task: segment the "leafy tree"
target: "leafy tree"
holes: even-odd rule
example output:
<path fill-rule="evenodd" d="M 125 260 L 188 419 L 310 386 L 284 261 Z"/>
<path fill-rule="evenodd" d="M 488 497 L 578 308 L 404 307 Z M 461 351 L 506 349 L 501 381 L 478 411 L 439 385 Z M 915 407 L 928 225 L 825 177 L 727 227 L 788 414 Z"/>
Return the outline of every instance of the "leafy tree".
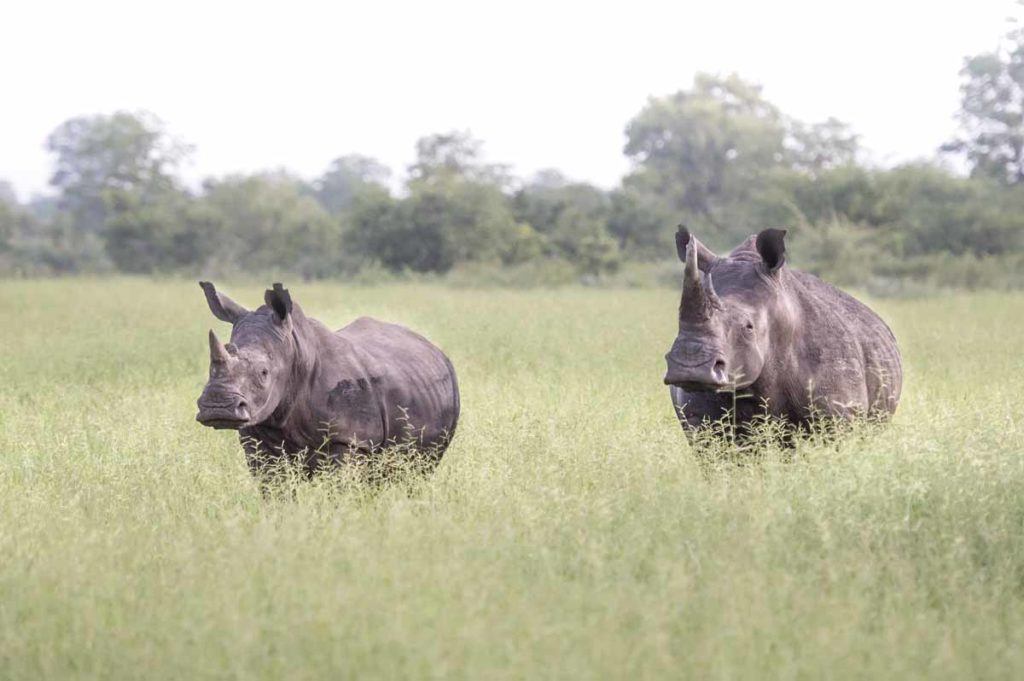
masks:
<path fill-rule="evenodd" d="M 351 205 L 356 195 L 371 188 L 378 188 L 385 185 L 390 175 L 390 170 L 374 159 L 360 155 L 347 155 L 335 159 L 324 174 L 314 182 L 314 194 L 327 211 L 335 215 L 345 212 Z"/>
<path fill-rule="evenodd" d="M 160 120 L 147 113 L 118 112 L 113 114 L 74 118 L 60 125 L 47 139 L 46 148 L 56 156 L 56 168 L 50 183 L 61 192 L 60 207 L 71 214 L 75 227 L 86 232 L 99 233 L 104 226 L 108 211 L 109 194 L 113 191 L 128 191 L 155 194 L 177 187 L 172 172 L 189 151 L 187 147 L 171 139 L 166 133 Z"/>
<path fill-rule="evenodd" d="M 395 200 L 385 188 L 381 187 L 376 188 L 372 187 L 354 196 L 345 221 L 345 243 L 351 254 L 360 261 L 379 263 L 393 270 L 403 269 L 409 256 L 396 241 L 408 235 L 407 219 L 403 216 L 401 202 Z"/>
<path fill-rule="evenodd" d="M 762 97 L 760 87 L 745 82 L 735 75 L 721 78 L 699 73 L 691 90 L 678 92 L 666 97 L 650 99 L 644 109 L 627 125 L 625 153 L 635 165 L 635 171 L 624 181 L 627 187 L 641 193 L 658 197 L 685 220 L 722 229 L 726 221 L 722 206 L 744 201 L 765 170 L 783 164 L 786 158 L 784 121 L 779 111 Z"/>
<path fill-rule="evenodd" d="M 551 242 L 559 255 L 575 265 L 581 274 L 596 275 L 617 271 L 621 261 L 618 244 L 609 234 L 606 228 L 606 223 L 595 216 L 575 206 L 571 206 L 559 213 L 550 237 Z"/>
<path fill-rule="evenodd" d="M 409 167 L 410 183 L 420 183 L 442 182 L 454 178 L 492 184 L 503 188 L 510 180 L 507 167 L 499 164 L 488 164 L 483 162 L 482 142 L 474 138 L 467 131 L 453 131 L 446 133 L 429 135 L 418 140 L 416 144 L 417 161 Z"/>
<path fill-rule="evenodd" d="M 505 235 L 504 244 L 500 256 L 503 263 L 507 265 L 516 265 L 532 261 L 541 260 L 549 251 L 549 243 L 547 238 L 535 230 L 529 223 L 519 222 L 514 225 L 511 234 Z"/>
<path fill-rule="evenodd" d="M 348 221 L 348 232 L 354 251 L 364 258 L 376 260 L 392 270 L 409 269 L 420 272 L 445 272 L 461 262 L 522 258 L 524 243 L 529 237 L 515 221 L 501 187 L 507 178 L 504 168 L 482 162 L 481 143 L 464 132 L 426 136 L 417 142 L 417 161 L 409 168 L 408 197 L 396 202 L 383 190 L 371 191 L 356 199 Z"/>
<path fill-rule="evenodd" d="M 747 220 L 751 225 L 799 227 L 840 219 L 867 226 L 877 226 L 889 219 L 880 213 L 880 193 L 877 180 L 878 173 L 850 164 L 820 170 L 814 173 L 788 168 L 778 168 L 766 173 L 761 184 L 746 204 Z"/>
<path fill-rule="evenodd" d="M 50 221 L 55 220 L 60 210 L 59 203 L 59 198 L 55 196 L 37 194 L 32 196 L 26 205 L 26 209 L 37 219 L 41 221 Z"/>
<path fill-rule="evenodd" d="M 714 245 L 724 247 L 765 226 L 783 226 L 806 219 L 806 208 L 817 214 L 827 211 L 833 198 L 817 180 L 843 168 L 853 167 L 857 160 L 858 138 L 847 125 L 833 118 L 809 125 L 785 116 L 762 96 L 761 88 L 732 75 L 722 78 L 699 73 L 691 89 L 653 100 L 628 124 L 625 152 L 635 164 L 634 172 L 623 180 L 623 193 L 616 198 L 617 215 L 611 227 L 623 246 L 635 252 L 665 251 L 665 244 L 655 235 L 655 225 L 662 221 L 662 227 L 683 220 Z"/>
<path fill-rule="evenodd" d="M 879 174 L 877 178 L 880 193 L 878 210 L 890 230 L 897 234 L 904 254 L 908 256 L 942 252 L 957 254 L 996 255 L 1024 248 L 1024 198 L 1018 190 L 1007 188 L 992 180 L 959 178 L 936 166 L 925 164 L 910 164 Z"/>
<path fill-rule="evenodd" d="M 15 241 L 18 235 L 22 230 L 23 211 L 18 203 L 13 187 L 8 182 L 0 180 L 0 263 L 8 263 L 15 248 Z M 5 264 L 3 270 L 10 266 Z"/>
<path fill-rule="evenodd" d="M 961 87 L 961 109 L 959 113 L 962 135 L 942 147 L 944 151 L 964 154 L 972 168 L 972 175 L 993 178 L 1006 184 L 1020 184 L 1024 179 L 1024 29 L 1019 28 L 1007 34 L 1005 45 L 998 50 L 967 58 L 961 72 L 964 81 Z"/>
<path fill-rule="evenodd" d="M 248 176 L 235 176 L 206 182 L 201 205 L 190 214 L 193 232 L 187 233 L 186 240 L 201 240 L 202 264 L 204 268 L 230 272 L 242 272 L 264 276 L 268 272 L 291 272 L 307 277 L 324 277 L 341 271 L 344 259 L 341 240 L 341 227 L 312 197 L 305 194 L 299 180 L 281 173 L 270 173 Z"/>
<path fill-rule="evenodd" d="M 557 231 L 560 216 L 567 211 L 574 211 L 600 223 L 606 222 L 610 204 L 608 196 L 600 189 L 586 183 L 571 182 L 556 171 L 548 170 L 540 173 L 512 196 L 512 204 L 516 219 L 528 223 L 541 234 L 552 234 Z"/>
<path fill-rule="evenodd" d="M 0 271 L 14 273 L 100 271 L 111 265 L 126 272 L 288 273 L 320 278 L 346 273 L 373 261 L 395 271 L 446 272 L 467 263 L 521 264 L 539 260 L 541 267 L 516 269 L 595 275 L 614 271 L 624 259 L 673 258 L 672 229 L 682 219 L 712 247 L 725 248 L 764 226 L 788 227 L 800 244 L 793 261 L 844 284 L 862 284 L 878 277 L 914 277 L 931 281 L 997 281 L 977 274 L 991 265 L 1012 274 L 1024 250 L 1024 196 L 1019 189 L 1024 161 L 1024 34 L 1017 31 L 1002 50 L 966 61 L 962 119 L 965 133 L 946 148 L 964 153 L 973 166 L 972 178 L 961 178 L 936 165 L 914 164 L 887 170 L 859 166 L 857 135 L 835 118 L 809 125 L 786 116 L 763 97 L 761 89 L 734 76 L 698 75 L 690 89 L 650 100 L 628 125 L 625 152 L 634 166 L 620 187 L 607 191 L 547 169 L 520 185 L 503 166 L 485 162 L 481 142 L 460 130 L 419 139 L 405 192 L 397 198 L 387 190 L 388 169 L 364 155 L 341 156 L 310 185 L 282 172 L 210 179 L 197 194 L 185 190 L 174 173 L 188 149 L 169 138 L 160 122 L 148 114 L 119 113 L 73 119 L 58 127 L 46 142 L 56 159 L 55 198 L 37 197 L 21 206 L 8 185 L 0 183 Z"/>
<path fill-rule="evenodd" d="M 598 274 L 616 269 L 619 264 L 619 244 L 608 231 L 608 222 L 611 211 L 611 199 L 605 192 L 589 184 L 570 182 L 557 171 L 547 170 L 542 172 L 515 194 L 512 203 L 515 216 L 518 221 L 530 225 L 543 240 L 537 245 L 544 247 L 548 254 L 563 258 L 574 264 L 583 274 Z"/>
<path fill-rule="evenodd" d="M 119 271 L 134 273 L 146 273 L 181 270 L 194 271 L 203 259 L 206 233 L 199 227 L 200 221 L 195 218 L 196 204 L 186 192 L 166 190 L 155 196 L 148 196 L 142 192 L 118 190 L 109 193 L 107 202 L 110 210 L 104 235 L 106 252 Z"/>
<path fill-rule="evenodd" d="M 656 198 L 627 187 L 614 190 L 610 195 L 610 204 L 607 226 L 609 234 L 616 239 L 620 250 L 626 255 L 638 259 L 658 259 L 674 252 L 672 226 L 678 222 L 678 216 L 667 210 L 664 203 Z"/>
<path fill-rule="evenodd" d="M 505 256 L 522 235 L 508 207 L 506 197 L 496 186 L 451 176 L 445 178 L 433 177 L 430 182 L 413 182 L 409 197 L 395 203 L 384 191 L 370 192 L 356 199 L 349 225 L 349 233 L 355 250 L 363 257 L 374 259 L 393 270 L 409 269 L 420 272 L 446 272 L 458 263 L 479 260 L 496 260 Z"/>
<path fill-rule="evenodd" d="M 60 267 L 70 271 L 104 269 L 109 255 L 121 259 L 116 264 L 134 271 L 148 271 L 153 265 L 153 256 L 134 263 L 131 248 L 123 248 L 114 242 L 116 234 L 106 235 L 105 230 L 116 222 L 120 236 L 129 218 L 118 214 L 120 210 L 146 211 L 150 216 L 162 210 L 156 206 L 172 199 L 180 191 L 173 171 L 189 151 L 187 147 L 168 137 L 160 120 L 147 113 L 118 112 L 113 114 L 73 118 L 60 125 L 47 139 L 46 148 L 55 155 L 56 169 L 50 182 L 60 193 L 56 204 L 61 216 L 53 220 L 55 248 L 71 258 L 67 263 L 62 255 Z M 150 233 L 151 252 L 161 239 Z M 156 224 L 149 220 L 147 230 L 155 228 Z"/>
<path fill-rule="evenodd" d="M 15 206 L 19 204 L 16 192 L 11 184 L 5 180 L 0 180 L 0 204 L 6 204 L 10 206 Z"/>
<path fill-rule="evenodd" d="M 0 262 L 11 257 L 14 247 L 15 236 L 19 230 L 19 224 L 18 206 L 13 199 L 13 191 L 8 197 L 3 190 L 10 187 L 6 183 L 0 182 Z"/>
<path fill-rule="evenodd" d="M 74 233 L 66 214 L 58 213 L 44 222 L 31 210 L 17 204 L 0 200 L 0 273 L 15 274 L 56 274 L 73 273 L 87 267 L 95 271 L 101 269 L 99 263 L 84 261 L 81 250 L 82 239 L 80 234 Z"/>
<path fill-rule="evenodd" d="M 852 132 L 848 125 L 834 118 L 830 118 L 823 122 L 807 124 L 794 120 L 789 120 L 788 127 L 787 148 L 790 167 L 814 175 L 843 166 L 853 166 L 856 162 L 859 149 L 859 136 Z"/>

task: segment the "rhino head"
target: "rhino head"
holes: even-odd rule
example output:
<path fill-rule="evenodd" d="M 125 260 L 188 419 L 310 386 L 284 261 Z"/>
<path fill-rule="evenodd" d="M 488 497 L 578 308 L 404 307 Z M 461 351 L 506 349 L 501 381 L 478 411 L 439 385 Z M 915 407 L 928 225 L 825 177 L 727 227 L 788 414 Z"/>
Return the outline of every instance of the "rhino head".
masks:
<path fill-rule="evenodd" d="M 773 330 L 787 313 L 781 283 L 781 269 L 785 262 L 784 230 L 768 229 L 749 239 L 726 257 L 720 257 L 704 246 L 681 225 L 676 235 L 677 253 L 685 265 L 677 337 L 666 356 L 667 368 L 664 383 L 692 392 L 704 392 L 736 390 L 750 386 L 760 377 L 772 350 Z"/>
<path fill-rule="evenodd" d="M 210 361 L 209 379 L 197 402 L 198 410 L 196 420 L 206 426 L 223 429 L 235 429 L 260 423 L 268 419 L 280 405 L 290 383 L 296 348 L 293 331 L 292 302 L 288 291 L 277 282 L 265 294 L 265 305 L 254 311 L 247 310 L 220 292 L 209 282 L 200 282 L 211 311 L 216 318 L 232 324 L 230 343 L 222 344 L 212 329 L 209 333 Z"/>

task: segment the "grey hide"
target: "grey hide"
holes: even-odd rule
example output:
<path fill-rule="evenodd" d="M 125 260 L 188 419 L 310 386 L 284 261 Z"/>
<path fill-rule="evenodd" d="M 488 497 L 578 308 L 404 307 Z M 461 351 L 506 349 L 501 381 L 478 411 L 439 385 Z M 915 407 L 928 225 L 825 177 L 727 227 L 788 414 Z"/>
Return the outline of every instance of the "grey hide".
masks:
<path fill-rule="evenodd" d="M 754 419 L 768 414 L 796 427 L 806 427 L 822 416 L 847 420 L 859 415 L 889 417 L 897 408 L 902 386 L 901 358 L 893 332 L 870 308 L 810 274 L 786 266 L 784 230 L 769 229 L 749 238 L 725 257 L 718 257 L 681 226 L 676 236 L 678 256 L 686 263 L 677 337 L 666 357 L 667 371 L 664 379 L 680 421 L 687 433 L 730 415 L 742 436 Z"/>
<path fill-rule="evenodd" d="M 254 474 L 285 456 L 301 463 L 309 474 L 324 465 L 369 456 L 395 444 L 409 444 L 438 461 L 453 437 L 461 408 L 456 375 L 448 358 L 425 338 L 401 326 L 363 317 L 334 332 L 315 319 L 307 317 L 279 283 L 265 293 L 265 305 L 249 312 L 206 282 L 200 282 L 214 316 L 233 325 L 229 344 L 222 344 L 212 330 L 209 337 L 211 358 L 209 380 L 198 401 L 197 421 L 209 427 L 237 429 Z"/>

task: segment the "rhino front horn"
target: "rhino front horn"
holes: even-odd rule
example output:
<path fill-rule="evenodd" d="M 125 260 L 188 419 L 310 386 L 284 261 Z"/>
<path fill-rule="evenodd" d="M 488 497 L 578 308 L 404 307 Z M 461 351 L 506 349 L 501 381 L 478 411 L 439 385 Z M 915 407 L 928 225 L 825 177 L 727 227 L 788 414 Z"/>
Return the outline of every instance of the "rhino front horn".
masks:
<path fill-rule="evenodd" d="M 701 273 L 698 266 L 697 251 L 695 240 L 692 236 L 687 247 L 685 268 L 684 273 L 684 290 L 694 287 L 700 287 L 701 281 Z"/>
<path fill-rule="evenodd" d="M 212 328 L 209 332 L 210 355 L 212 363 L 222 363 L 226 364 L 231 359 L 230 355 L 224 345 L 220 343 L 220 342 Z"/>
<path fill-rule="evenodd" d="M 707 320 L 720 305 L 709 276 L 699 270 L 697 252 L 697 243 L 695 239 L 691 238 L 687 246 L 683 285 L 683 291 L 680 312 L 680 318 L 687 321 L 698 322 Z"/>

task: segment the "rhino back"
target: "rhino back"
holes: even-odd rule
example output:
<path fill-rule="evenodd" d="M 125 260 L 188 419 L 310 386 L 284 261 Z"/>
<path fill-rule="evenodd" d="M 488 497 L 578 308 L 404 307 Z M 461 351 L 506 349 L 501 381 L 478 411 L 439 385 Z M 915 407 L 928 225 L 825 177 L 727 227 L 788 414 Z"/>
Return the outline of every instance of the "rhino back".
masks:
<path fill-rule="evenodd" d="M 320 364 L 318 382 L 322 386 L 323 408 L 328 412 L 333 426 L 340 435 L 353 434 L 357 440 L 370 442 L 374 447 L 389 442 L 416 441 L 425 446 L 443 445 L 453 434 L 459 414 L 458 389 L 452 365 L 442 351 L 422 336 L 402 326 L 362 317 L 334 333 L 334 362 L 327 359 Z"/>
<path fill-rule="evenodd" d="M 901 359 L 895 337 L 886 323 L 870 308 L 846 293 L 808 273 L 790 269 L 785 294 L 790 296 L 799 310 L 799 321 L 793 349 L 797 366 L 786 389 L 791 399 L 806 407 L 822 408 L 828 413 L 844 415 L 848 412 L 893 412 L 897 405 L 902 387 Z"/>

